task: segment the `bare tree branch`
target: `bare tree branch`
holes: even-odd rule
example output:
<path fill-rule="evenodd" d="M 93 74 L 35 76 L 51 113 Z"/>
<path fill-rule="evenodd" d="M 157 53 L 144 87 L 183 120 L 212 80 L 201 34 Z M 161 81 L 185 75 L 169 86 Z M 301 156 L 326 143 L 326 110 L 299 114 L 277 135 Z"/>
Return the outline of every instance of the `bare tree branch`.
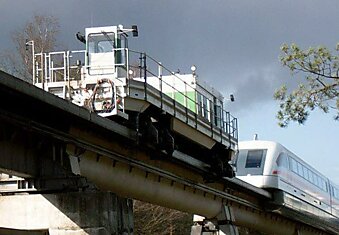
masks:
<path fill-rule="evenodd" d="M 43 52 L 54 51 L 57 46 L 57 35 L 59 31 L 60 26 L 59 25 L 58 19 L 53 16 L 41 15 L 34 15 L 32 19 L 29 21 L 21 28 L 12 32 L 11 36 L 13 43 L 14 41 L 16 51 L 11 52 L 7 51 L 1 53 L 0 67 L 6 71 L 18 77 L 31 82 L 33 68 L 32 61 L 32 48 L 26 46 L 26 40 L 34 40 L 35 52 Z"/>

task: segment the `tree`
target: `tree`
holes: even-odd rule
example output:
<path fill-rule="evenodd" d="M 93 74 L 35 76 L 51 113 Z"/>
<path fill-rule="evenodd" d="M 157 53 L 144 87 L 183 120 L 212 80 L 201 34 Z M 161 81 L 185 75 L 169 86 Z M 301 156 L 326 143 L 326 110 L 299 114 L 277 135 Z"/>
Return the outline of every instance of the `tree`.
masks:
<path fill-rule="evenodd" d="M 163 235 L 173 235 L 190 234 L 191 227 L 193 223 L 193 216 L 189 214 L 171 209 L 165 208 L 160 206 L 147 203 L 135 200 L 133 208 L 134 212 L 134 230 L 135 234 L 144 235 L 150 235 L 154 234 Z"/>
<path fill-rule="evenodd" d="M 11 33 L 11 37 L 15 45 L 15 51 L 6 51 L 1 54 L 0 68 L 13 75 L 28 81 L 31 81 L 33 68 L 32 61 L 32 43 L 27 43 L 27 41 L 34 41 L 34 47 L 35 53 L 46 52 L 52 51 L 56 49 L 57 45 L 56 38 L 60 28 L 59 24 L 58 19 L 53 16 L 38 15 L 34 15 L 32 19 L 25 24 L 23 28 L 16 30 Z"/>
<path fill-rule="evenodd" d="M 337 45 L 335 53 L 331 53 L 328 49 L 322 46 L 315 48 L 310 48 L 306 50 L 303 50 L 295 44 L 290 45 L 285 44 L 280 48 L 283 54 L 280 58 L 283 65 L 288 67 L 293 75 L 300 73 L 305 76 L 304 81 L 294 90 L 288 94 L 288 90 L 286 85 L 283 86 L 274 93 L 274 98 L 280 102 L 280 109 L 277 114 L 280 127 L 286 127 L 291 121 L 295 121 L 300 124 L 304 124 L 312 110 L 318 108 L 327 114 L 331 109 L 336 112 L 334 119 L 339 121 L 339 44 Z"/>

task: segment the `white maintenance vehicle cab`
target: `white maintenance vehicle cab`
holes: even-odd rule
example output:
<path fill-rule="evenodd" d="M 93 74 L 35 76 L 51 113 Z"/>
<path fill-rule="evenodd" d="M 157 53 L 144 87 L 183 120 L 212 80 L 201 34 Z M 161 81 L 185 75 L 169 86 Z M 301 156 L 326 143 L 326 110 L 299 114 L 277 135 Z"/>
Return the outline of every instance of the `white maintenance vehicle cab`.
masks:
<path fill-rule="evenodd" d="M 174 73 L 159 62 L 146 54 L 130 50 L 128 46 L 128 35 L 138 36 L 137 27 L 125 28 L 121 25 L 120 26 L 95 27 L 85 28 L 85 35 L 76 34 L 77 38 L 86 45 L 85 50 L 54 52 L 34 53 L 33 84 L 77 105 L 85 107 L 101 116 L 115 120 L 137 130 L 140 134 L 141 140 L 170 155 L 175 151 L 182 153 L 183 158 L 189 156 L 202 161 L 209 165 L 212 173 L 221 176 L 233 177 L 234 173 L 232 168 L 228 163 L 236 152 L 238 138 L 237 119 L 223 109 L 224 98 L 219 92 L 198 79 L 193 65 L 191 69 L 193 73 L 185 74 Z"/>

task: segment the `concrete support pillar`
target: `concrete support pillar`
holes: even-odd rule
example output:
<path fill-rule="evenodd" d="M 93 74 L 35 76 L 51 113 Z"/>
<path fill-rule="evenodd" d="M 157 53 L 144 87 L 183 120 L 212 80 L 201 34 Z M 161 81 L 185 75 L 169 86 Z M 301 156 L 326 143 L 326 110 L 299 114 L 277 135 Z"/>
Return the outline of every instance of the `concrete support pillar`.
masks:
<path fill-rule="evenodd" d="M 235 220 L 233 210 L 231 207 L 224 205 L 223 204 L 223 209 L 221 215 L 218 216 L 218 223 L 220 231 L 227 235 L 239 235 L 238 228 L 233 224 Z"/>
<path fill-rule="evenodd" d="M 32 230 L 46 231 L 46 234 L 55 235 L 82 235 L 86 234 L 95 235 L 103 235 L 122 234 L 126 235 L 133 234 L 133 221 L 132 200 L 121 198 L 112 193 L 104 192 L 77 192 L 73 193 L 41 194 L 0 196 L 0 227 L 2 230 L 6 229 L 10 230 L 12 229 L 24 231 L 34 231 Z"/>
<path fill-rule="evenodd" d="M 215 218 L 211 220 L 207 220 L 203 217 L 196 215 L 195 214 L 193 220 L 194 224 L 191 229 L 191 235 L 217 235 L 215 234 L 224 235 L 239 235 L 238 227 L 237 226 L 233 224 L 235 220 L 234 221 L 234 216 L 233 209 L 227 205 L 223 205 L 222 210 L 222 212 Z"/>

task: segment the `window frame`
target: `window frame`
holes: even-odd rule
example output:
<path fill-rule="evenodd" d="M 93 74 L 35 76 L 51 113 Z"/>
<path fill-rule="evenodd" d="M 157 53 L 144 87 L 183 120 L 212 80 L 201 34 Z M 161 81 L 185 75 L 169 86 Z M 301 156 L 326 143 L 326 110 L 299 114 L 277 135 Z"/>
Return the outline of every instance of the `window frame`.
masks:
<path fill-rule="evenodd" d="M 245 163 L 245 168 L 260 168 L 262 167 L 263 157 L 265 150 L 261 149 L 256 149 L 254 150 L 248 150 Z M 254 153 L 255 152 L 261 153 L 258 155 L 250 155 L 250 153 Z M 250 157 L 255 157 L 253 158 L 252 158 L 249 160 Z M 260 161 L 257 160 L 259 159 L 260 157 Z M 257 157 L 259 156 L 259 158 Z"/>
<path fill-rule="evenodd" d="M 284 168 L 289 169 L 289 157 L 287 153 L 283 152 L 281 152 L 278 156 L 276 162 L 277 166 L 280 167 Z"/>
<path fill-rule="evenodd" d="M 111 41 L 107 40 L 102 32 L 97 32 L 99 33 L 92 33 L 88 34 L 87 39 L 87 51 L 89 54 L 93 54 L 104 53 L 114 52 L 114 51 L 116 47 L 116 42 L 115 33 L 113 32 L 104 32 L 109 35 L 113 35 L 113 40 L 112 38 L 108 36 L 111 40 L 112 39 Z M 102 42 L 107 42 L 111 44 L 112 50 L 108 51 L 107 50 L 101 51 L 99 51 L 99 43 L 101 43 Z M 97 40 L 96 38 L 102 38 L 101 40 Z M 91 44 L 94 43 L 94 45 Z M 91 40 L 92 39 L 94 40 Z"/>

